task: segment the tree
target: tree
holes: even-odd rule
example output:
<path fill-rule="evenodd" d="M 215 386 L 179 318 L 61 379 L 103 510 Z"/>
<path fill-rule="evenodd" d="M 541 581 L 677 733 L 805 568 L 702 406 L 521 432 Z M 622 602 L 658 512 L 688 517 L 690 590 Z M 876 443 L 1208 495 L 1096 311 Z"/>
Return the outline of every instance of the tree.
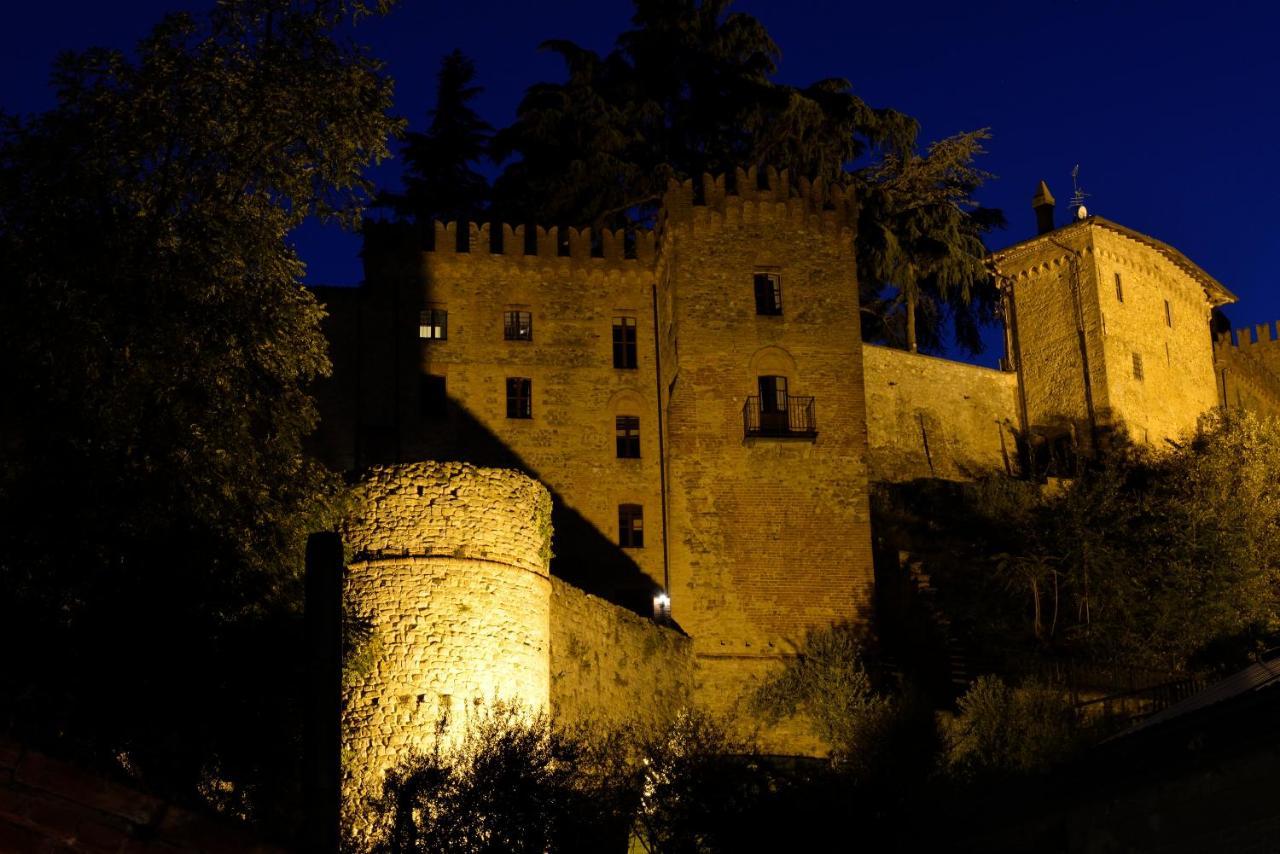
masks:
<path fill-rule="evenodd" d="M 9 651 L 36 647 L 40 655 L 10 656 L 0 675 L 4 719 L 25 737 L 94 758 L 169 796 L 214 802 L 231 812 L 267 820 L 288 806 L 298 749 L 285 676 L 295 669 L 302 553 L 306 533 L 321 526 L 336 483 L 302 452 L 316 418 L 306 386 L 328 370 L 319 304 L 298 282 L 304 267 L 285 238 L 310 214 L 354 223 L 368 191 L 362 169 L 386 155 L 391 90 L 379 64 L 342 34 L 353 20 L 390 4 L 353 0 L 237 0 L 221 3 L 204 19 L 168 16 L 129 55 L 103 49 L 62 57 L 56 68 L 57 106 L 39 117 L 4 120 L 0 146 L 0 356 L 7 407 L 0 431 L 7 451 L 0 472 L 1 641 Z"/>
<path fill-rule="evenodd" d="M 1159 451 L 1129 444 L 1118 435 L 1062 489 L 1047 493 L 1031 485 L 997 481 L 970 485 L 926 505 L 920 493 L 913 499 L 929 528 L 915 534 L 930 545 L 925 559 L 953 626 L 976 653 L 1019 669 L 1029 663 L 1018 659 L 1070 659 L 1099 665 L 1148 668 L 1171 674 L 1208 667 L 1237 668 L 1280 630 L 1280 499 L 1270 474 L 1280 466 L 1280 421 L 1243 412 L 1206 415 L 1196 432 L 1178 446 Z"/>
<path fill-rule="evenodd" d="M 1075 711 L 1062 691 L 1039 685 L 1010 687 L 997 677 L 983 676 L 974 682 L 958 702 L 958 714 L 944 717 L 947 771 L 961 779 L 971 779 L 999 775 L 1017 775 L 1043 771 L 1068 758 L 1086 745 L 1089 735 L 1076 719 Z"/>
<path fill-rule="evenodd" d="M 809 632 L 797 656 L 789 661 L 781 671 L 763 684 L 754 697 L 754 706 L 772 721 L 801 714 L 808 719 L 817 735 L 830 746 L 833 758 L 839 763 L 855 762 L 863 752 L 869 749 L 877 731 L 892 712 L 892 700 L 875 689 L 864 663 L 863 632 L 851 624 L 838 624 Z"/>
<path fill-rule="evenodd" d="M 651 223 L 668 182 L 755 165 L 788 167 L 793 176 L 854 185 L 862 199 L 859 256 L 866 338 L 901 342 L 892 317 L 908 301 L 906 340 L 913 349 L 921 337 L 930 350 L 942 347 L 943 320 L 951 318 L 959 345 L 976 352 L 982 347 L 977 327 L 994 315 L 995 293 L 983 262 L 982 232 L 1002 223 L 999 213 L 972 205 L 972 194 L 988 176 L 973 165 L 986 131 L 962 134 L 932 145 L 925 157 L 915 154 L 917 122 L 895 110 L 871 108 L 855 94 L 849 81 L 832 77 L 801 88 L 773 81 L 781 51 L 758 19 L 730 11 L 730 0 L 636 0 L 632 29 L 620 35 L 606 57 L 562 40 L 543 44 L 564 58 L 569 77 L 564 83 L 539 83 L 529 88 L 513 124 L 495 135 L 493 156 L 508 163 L 494 186 L 497 215 L 512 221 L 615 228 Z M 926 336 L 916 335 L 918 320 L 926 320 Z M 899 290 L 896 298 L 884 299 L 887 287 Z"/>
<path fill-rule="evenodd" d="M 407 133 L 403 151 L 405 164 L 404 193 L 385 194 L 384 198 L 402 215 L 427 224 L 435 219 L 463 222 L 478 220 L 486 207 L 489 193 L 488 181 L 472 166 L 485 158 L 492 129 L 469 105 L 483 90 L 473 84 L 476 74 L 474 63 L 459 51 L 455 49 L 442 60 L 438 78 L 436 105 L 429 113 L 430 124 L 426 133 Z"/>
<path fill-rule="evenodd" d="M 918 322 L 923 311 L 928 323 L 930 349 L 940 349 L 938 317 L 948 307 L 956 318 L 957 343 L 974 353 L 982 350 L 977 330 L 983 319 L 994 319 L 994 307 L 998 302 L 993 279 L 985 265 L 986 250 L 981 235 L 1004 222 L 1001 212 L 981 207 L 972 196 L 991 175 L 973 165 L 976 158 L 985 152 L 981 143 L 991 136 L 985 129 L 954 136 L 931 144 L 923 157 L 911 151 L 888 152 L 879 163 L 860 174 L 863 203 L 859 224 L 859 274 L 874 286 L 896 288 L 897 295 L 890 308 L 902 308 L 905 348 L 914 353 L 919 349 Z M 969 307 L 985 310 L 986 318 L 975 318 Z"/>

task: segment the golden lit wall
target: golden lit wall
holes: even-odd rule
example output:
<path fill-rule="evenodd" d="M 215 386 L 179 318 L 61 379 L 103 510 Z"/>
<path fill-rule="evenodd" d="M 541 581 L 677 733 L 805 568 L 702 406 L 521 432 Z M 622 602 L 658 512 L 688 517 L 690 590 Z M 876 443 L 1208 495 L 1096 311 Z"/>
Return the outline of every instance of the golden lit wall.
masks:
<path fill-rule="evenodd" d="M 691 639 L 676 629 L 665 627 L 582 591 L 556 578 L 552 578 L 550 663 L 551 677 L 551 706 L 557 720 L 568 723 L 591 720 L 608 726 L 627 725 L 645 729 L 665 723 L 691 704 L 693 660 Z"/>
<path fill-rule="evenodd" d="M 809 628 L 865 617 L 872 584 L 859 309 L 847 199 L 804 184 L 799 198 L 788 195 L 785 175 L 770 182 L 778 190 L 758 190 L 756 172 L 738 174 L 736 194 L 727 193 L 724 182 L 705 181 L 698 204 L 688 183 L 667 193 L 659 264 L 660 314 L 671 324 L 660 333 L 678 367 L 666 390 L 670 492 L 670 537 L 673 617 L 693 638 L 698 665 L 695 698 L 713 709 L 732 709 L 762 676 L 795 651 Z M 817 438 L 745 438 L 742 410 L 760 375 L 786 375 L 790 394 L 815 398 Z M 765 271 L 781 277 L 782 315 L 757 315 L 752 275 Z M 766 750 L 813 752 L 820 747 L 791 731 L 766 740 Z"/>
<path fill-rule="evenodd" d="M 1036 432 L 1074 432 L 1084 449 L 1090 446 L 1089 392 L 1092 396 L 1093 417 L 1100 429 L 1123 426 L 1134 440 L 1159 447 L 1193 430 L 1200 415 L 1217 404 L 1209 321 L 1210 306 L 1202 284 L 1176 266 L 1158 250 L 1092 221 L 1085 221 L 1042 236 L 1001 255 L 1000 270 L 1012 292 L 1016 350 L 1020 358 L 1030 426 Z M 1116 292 L 1116 274 L 1120 276 L 1121 296 Z"/>
<path fill-rule="evenodd" d="M 548 563 L 550 500 L 544 487 L 519 473 L 452 463 L 419 463 L 374 469 L 354 490 L 353 516 L 340 528 L 349 557 L 344 595 L 347 614 L 370 621 L 370 638 L 349 661 L 344 686 L 342 733 L 345 824 L 358 835 L 369 829 L 365 799 L 378 795 L 384 773 L 414 751 L 430 751 L 439 728 L 450 744 L 481 705 L 500 699 L 517 701 L 534 709 L 546 709 L 550 696 L 550 585 Z"/>
<path fill-rule="evenodd" d="M 1255 329 L 1244 328 L 1219 335 L 1214 342 L 1215 365 L 1220 403 L 1231 409 L 1246 409 L 1262 415 L 1280 416 L 1280 341 L 1276 338 L 1274 324 L 1257 324 Z"/>
<path fill-rule="evenodd" d="M 1090 403 L 1087 391 L 1092 392 L 1092 404 L 1095 414 L 1105 407 L 1105 371 L 1100 358 L 1101 323 L 1092 263 L 1076 254 L 1088 245 L 1088 231 L 1063 229 L 1029 245 L 1018 255 L 1002 264 L 1001 271 L 1011 292 L 1015 325 L 1015 358 L 1020 360 L 1029 429 L 1038 434 L 1075 436 L 1084 448 L 1090 447 Z M 1057 245 L 1052 240 L 1062 240 L 1066 247 Z M 1088 383 L 1084 365 L 1088 364 Z"/>
<path fill-rule="evenodd" d="M 489 226 L 470 226 L 469 252 L 458 252 L 456 226 L 437 223 L 432 251 L 409 245 L 367 255 L 366 338 L 398 336 L 399 352 L 377 355 L 378 341 L 365 364 L 364 389 L 381 400 L 366 407 L 365 417 L 399 425 L 397 453 L 401 459 L 471 459 L 494 465 L 521 467 L 547 485 L 555 498 L 583 518 L 598 540 L 593 555 L 618 543 L 618 505 L 639 503 L 644 509 L 645 545 L 624 555 L 646 576 L 642 598 L 663 581 L 661 500 L 653 322 L 653 233 L 638 234 L 634 258 L 625 258 L 621 233 L 604 232 L 594 258 L 590 231 L 566 230 L 568 254 L 559 254 L 559 230 L 537 230 L 537 253 L 525 255 L 525 227 L 504 228 L 501 252 L 491 251 Z M 447 417 L 423 414 L 419 384 L 423 375 L 442 376 L 453 409 Z M 616 317 L 636 323 L 636 367 L 614 368 L 613 327 Z M 531 379 L 532 403 L 530 419 L 507 417 L 507 378 Z M 640 458 L 618 458 L 615 428 L 617 416 L 639 417 Z M 418 310 L 429 307 L 447 310 L 448 328 L 445 341 L 418 338 Z M 505 340 L 504 312 L 528 312 L 532 318 L 532 340 Z M 562 560 L 591 547 L 577 531 L 562 530 L 554 551 Z"/>
<path fill-rule="evenodd" d="M 1217 404 L 1209 323 L 1210 308 L 1202 285 L 1158 253 L 1132 239 L 1103 228 L 1094 228 L 1090 258 L 1095 266 L 1103 330 L 1102 339 L 1110 423 L 1124 423 L 1135 440 L 1161 447 L 1194 431 L 1198 418 Z M 1138 354 L 1142 363 L 1142 379 L 1135 378 L 1133 354 Z M 1116 297 L 1115 274 L 1120 274 L 1123 302 Z"/>
<path fill-rule="evenodd" d="M 898 481 L 927 477 L 963 480 L 995 473 L 1010 474 L 1018 469 L 1017 431 L 1018 423 L 1016 374 L 865 343 L 862 348 L 866 395 L 870 475 L 873 481 Z"/>

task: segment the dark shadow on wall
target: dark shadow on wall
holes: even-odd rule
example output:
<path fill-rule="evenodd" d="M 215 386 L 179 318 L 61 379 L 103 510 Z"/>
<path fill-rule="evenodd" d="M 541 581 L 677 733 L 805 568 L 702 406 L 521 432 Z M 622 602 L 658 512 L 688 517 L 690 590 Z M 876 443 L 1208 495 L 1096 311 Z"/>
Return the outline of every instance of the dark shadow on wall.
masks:
<path fill-rule="evenodd" d="M 546 484 L 535 469 L 457 401 L 449 397 L 442 417 L 409 419 L 399 437 L 394 427 L 356 427 L 356 471 L 375 465 L 432 460 L 464 461 L 479 466 L 518 470 Z M 552 498 L 553 552 L 551 574 L 587 592 L 646 617 L 653 617 L 653 598 L 660 588 L 621 547 L 569 505 L 553 488 L 547 486 Z"/>

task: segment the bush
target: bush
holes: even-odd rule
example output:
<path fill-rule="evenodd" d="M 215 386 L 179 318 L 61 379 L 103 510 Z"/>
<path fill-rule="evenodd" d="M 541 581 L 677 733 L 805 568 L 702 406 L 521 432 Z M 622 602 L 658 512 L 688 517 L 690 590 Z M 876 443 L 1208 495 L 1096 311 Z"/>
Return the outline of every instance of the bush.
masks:
<path fill-rule="evenodd" d="M 1040 771 L 1068 758 L 1084 745 L 1085 739 L 1069 700 L 1059 691 L 1041 686 L 1010 687 L 997 677 L 985 676 L 979 678 L 959 701 L 959 714 L 942 718 L 946 748 L 945 763 L 949 772 L 962 779 L 994 775 L 1025 774 Z"/>
<path fill-rule="evenodd" d="M 851 770 L 869 771 L 877 745 L 883 744 L 885 734 L 893 728 L 898 709 L 893 699 L 875 690 L 864 662 L 864 630 L 851 624 L 839 624 L 810 631 L 796 657 L 788 661 L 780 673 L 765 682 L 753 697 L 753 708 L 772 723 L 784 718 L 800 716 L 809 722 L 815 734 L 829 745 L 833 763 Z"/>
<path fill-rule="evenodd" d="M 617 758 L 624 754 L 609 736 L 592 740 L 582 731 L 573 732 L 555 727 L 545 714 L 532 715 L 518 706 L 499 703 L 486 711 L 469 727 L 458 749 L 450 751 L 438 744 L 432 753 L 416 755 L 389 774 L 377 810 L 387 829 L 373 847 L 377 852 L 554 852 L 595 851 L 618 847 L 625 841 L 627 824 L 633 805 L 632 786 Z"/>
<path fill-rule="evenodd" d="M 777 786 L 773 775 L 750 743 L 731 735 L 722 722 L 704 712 L 684 711 L 665 727 L 638 740 L 636 753 L 642 789 L 634 830 L 635 838 L 647 852 L 697 852 L 746 850 L 757 838 L 759 808 Z"/>

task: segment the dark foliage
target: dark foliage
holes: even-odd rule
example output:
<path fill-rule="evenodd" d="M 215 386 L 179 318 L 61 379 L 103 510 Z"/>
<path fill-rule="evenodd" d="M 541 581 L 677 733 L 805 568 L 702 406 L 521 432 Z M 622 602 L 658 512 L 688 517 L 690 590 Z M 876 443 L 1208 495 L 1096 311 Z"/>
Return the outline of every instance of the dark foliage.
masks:
<path fill-rule="evenodd" d="M 1046 487 L 1000 479 L 963 486 L 922 483 L 883 491 L 877 502 L 878 526 L 891 537 L 895 528 L 928 568 L 954 629 L 983 662 L 1014 672 L 1040 669 L 1057 660 L 1176 673 L 1203 666 L 1240 667 L 1280 625 L 1280 512 L 1271 474 L 1280 463 L 1280 428 L 1275 421 L 1240 413 L 1207 418 L 1196 435 L 1179 447 L 1155 454 L 1113 438 L 1110 449 L 1063 487 Z"/>
<path fill-rule="evenodd" d="M 989 176 L 972 166 L 986 132 L 964 133 L 932 145 L 924 156 L 916 153 L 917 122 L 895 110 L 871 108 L 855 94 L 849 81 L 832 77 L 801 88 L 774 81 L 781 52 L 758 19 L 730 11 L 730 0 L 636 0 L 632 29 L 618 36 L 614 49 L 604 56 L 561 39 L 542 45 L 564 58 L 568 79 L 559 83 L 537 83 L 527 90 L 514 123 L 494 136 L 492 156 L 507 165 L 494 186 L 494 214 L 506 222 L 617 228 L 651 223 L 668 182 L 752 166 L 788 168 L 792 176 L 855 185 L 862 200 L 858 248 L 865 338 L 916 348 L 942 349 L 950 320 L 955 344 L 974 353 L 982 348 L 976 329 L 994 318 L 995 290 L 983 263 L 982 234 L 1004 223 L 1000 212 L 979 207 L 971 196 Z"/>
<path fill-rule="evenodd" d="M 198 801 L 277 825 L 285 821 L 298 781 L 295 696 L 302 554 L 306 532 L 322 525 L 335 483 L 300 450 L 316 416 L 305 386 L 328 368 L 317 302 L 299 283 L 302 265 L 284 238 L 308 214 L 352 219 L 364 194 L 363 167 L 386 154 L 390 89 L 377 63 L 337 34 L 373 4 L 332 1 L 243 0 L 219 5 L 206 21 L 170 16 L 137 46 L 136 59 L 104 49 L 63 57 L 56 68 L 57 107 L 30 120 L 5 119 L 0 145 L 0 358 L 5 407 L 0 433 L 6 453 L 0 468 L 0 642 L 9 653 L 0 672 L 1 725 L 49 747 L 96 760 L 169 797 Z"/>
<path fill-rule="evenodd" d="M 482 91 L 474 82 L 476 72 L 473 62 L 457 49 L 444 58 L 439 72 L 435 107 L 429 113 L 430 123 L 426 132 L 407 133 L 402 151 L 405 165 L 403 194 L 383 194 L 382 202 L 392 205 L 398 214 L 428 224 L 433 220 L 468 222 L 481 220 L 487 204 L 489 192 L 488 180 L 473 167 L 486 156 L 492 128 L 469 105 Z"/>

